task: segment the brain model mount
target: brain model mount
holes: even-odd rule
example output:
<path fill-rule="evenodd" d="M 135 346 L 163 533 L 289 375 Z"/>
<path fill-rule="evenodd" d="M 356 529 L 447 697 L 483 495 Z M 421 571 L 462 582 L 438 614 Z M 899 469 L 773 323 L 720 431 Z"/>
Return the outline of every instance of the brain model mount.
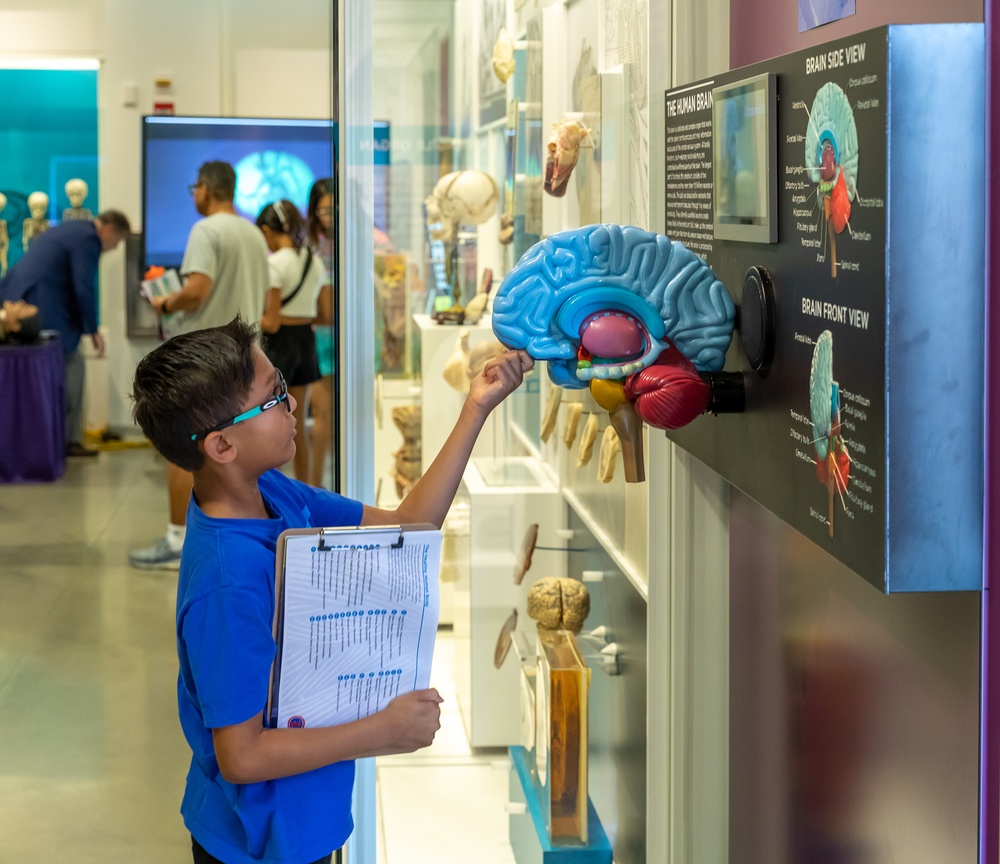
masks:
<path fill-rule="evenodd" d="M 639 228 L 605 224 L 588 226 L 552 235 L 530 248 L 504 279 L 494 300 L 492 323 L 496 337 L 507 347 L 526 350 L 534 359 L 547 361 L 549 376 L 558 387 L 589 390 L 599 405 L 610 412 L 611 422 L 620 439 L 626 482 L 644 481 L 641 434 L 643 421 L 659 429 L 681 428 L 703 413 L 743 411 L 742 375 L 722 372 L 735 325 L 735 307 L 727 290 L 706 263 L 678 241 Z"/>

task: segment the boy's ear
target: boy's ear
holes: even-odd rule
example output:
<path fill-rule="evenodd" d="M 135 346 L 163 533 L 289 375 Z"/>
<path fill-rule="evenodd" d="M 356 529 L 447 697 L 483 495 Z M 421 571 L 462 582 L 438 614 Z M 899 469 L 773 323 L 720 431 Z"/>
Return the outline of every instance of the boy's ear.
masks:
<path fill-rule="evenodd" d="M 204 439 L 203 446 L 206 457 L 219 464 L 228 464 L 236 458 L 237 448 L 234 442 L 229 439 L 224 430 L 212 432 Z"/>

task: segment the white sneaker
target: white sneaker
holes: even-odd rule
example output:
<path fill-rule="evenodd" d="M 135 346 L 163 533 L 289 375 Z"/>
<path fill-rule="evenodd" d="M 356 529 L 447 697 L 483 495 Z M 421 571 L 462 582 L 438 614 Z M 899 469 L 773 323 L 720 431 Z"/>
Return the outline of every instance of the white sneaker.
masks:
<path fill-rule="evenodd" d="M 179 570 L 181 555 L 180 551 L 174 551 L 165 537 L 160 537 L 152 547 L 131 551 L 129 555 L 129 564 L 133 567 L 141 569 L 156 569 Z"/>

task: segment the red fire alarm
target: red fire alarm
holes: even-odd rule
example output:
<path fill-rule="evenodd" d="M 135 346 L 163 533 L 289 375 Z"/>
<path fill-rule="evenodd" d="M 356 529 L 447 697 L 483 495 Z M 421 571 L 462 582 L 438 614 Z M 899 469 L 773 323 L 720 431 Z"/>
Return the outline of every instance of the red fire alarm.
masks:
<path fill-rule="evenodd" d="M 172 101 L 168 102 L 154 102 L 153 107 L 153 115 L 171 116 L 175 115 L 174 104 Z"/>

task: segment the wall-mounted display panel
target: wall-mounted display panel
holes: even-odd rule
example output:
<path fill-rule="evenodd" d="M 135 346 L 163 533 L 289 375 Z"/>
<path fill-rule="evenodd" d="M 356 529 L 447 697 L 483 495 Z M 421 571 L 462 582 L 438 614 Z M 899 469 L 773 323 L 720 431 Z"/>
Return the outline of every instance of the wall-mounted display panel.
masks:
<path fill-rule="evenodd" d="M 706 258 L 739 306 L 739 328 L 725 367 L 744 371 L 747 410 L 742 415 L 705 416 L 668 436 L 882 591 L 979 589 L 982 585 L 984 226 L 984 149 L 983 27 L 963 24 L 887 26 L 669 91 L 665 101 L 666 233 Z M 725 168 L 718 96 L 761 75 L 775 76 L 777 160 L 770 189 L 777 202 L 777 243 L 731 238 L 716 229 L 720 209 L 718 172 L 748 170 Z"/>

